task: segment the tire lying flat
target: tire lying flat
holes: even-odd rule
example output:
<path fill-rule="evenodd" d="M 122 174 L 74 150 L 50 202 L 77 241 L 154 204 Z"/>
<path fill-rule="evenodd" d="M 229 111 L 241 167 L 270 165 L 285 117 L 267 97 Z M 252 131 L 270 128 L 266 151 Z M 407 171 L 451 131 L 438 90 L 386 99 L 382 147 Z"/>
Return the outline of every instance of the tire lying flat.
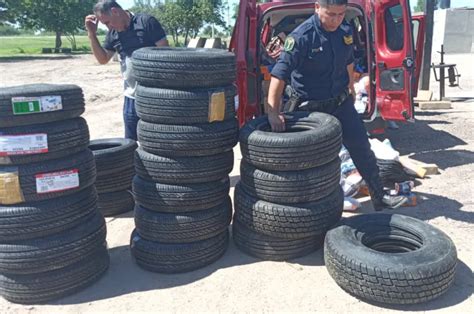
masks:
<path fill-rule="evenodd" d="M 337 158 L 342 144 L 342 129 L 338 120 L 333 116 L 322 113 L 293 112 L 285 114 L 286 132 L 277 133 L 272 132 L 266 115 L 250 121 L 241 129 L 239 139 L 243 159 L 248 163 L 262 170 L 276 170 L 281 171 L 304 170 L 320 166 L 328 163 Z"/>
<path fill-rule="evenodd" d="M 46 123 L 79 117 L 85 110 L 85 104 L 82 90 L 79 86 L 67 84 L 63 85 L 45 84 L 30 84 L 14 87 L 8 87 L 0 88 L 0 125 L 3 127 L 10 127 L 24 125 L 39 124 Z M 55 96 L 61 98 L 61 105 L 49 106 L 39 106 L 47 109 L 41 112 L 37 112 L 32 113 L 28 112 L 31 107 L 26 110 L 21 110 L 23 113 L 15 113 L 12 98 L 16 97 L 37 98 L 47 96 Z"/>
<path fill-rule="evenodd" d="M 339 226 L 329 231 L 326 236 L 324 253 L 325 263 L 329 273 L 340 287 L 352 294 L 362 299 L 389 304 L 411 304 L 429 301 L 443 294 L 453 284 L 457 261 L 457 255 L 455 245 L 448 236 L 436 228 L 422 221 L 406 216 L 394 214 L 367 214 L 344 219 Z"/>

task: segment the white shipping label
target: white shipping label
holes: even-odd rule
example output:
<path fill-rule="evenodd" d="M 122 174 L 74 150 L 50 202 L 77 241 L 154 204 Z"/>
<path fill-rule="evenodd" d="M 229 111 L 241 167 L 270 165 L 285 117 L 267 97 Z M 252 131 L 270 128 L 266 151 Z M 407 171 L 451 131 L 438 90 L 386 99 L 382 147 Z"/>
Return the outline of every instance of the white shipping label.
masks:
<path fill-rule="evenodd" d="M 56 192 L 72 189 L 79 187 L 79 173 L 78 169 L 74 169 L 65 171 L 50 173 L 39 174 L 35 176 L 36 178 L 36 182 L 37 194 Z"/>
<path fill-rule="evenodd" d="M 62 105 L 62 101 L 61 96 L 42 96 L 41 99 L 41 108 L 42 112 L 55 111 L 63 109 Z"/>
<path fill-rule="evenodd" d="M 21 155 L 48 153 L 48 141 L 47 134 L 43 133 L 36 133 L 38 134 L 16 135 L 0 135 L 0 156 Z"/>

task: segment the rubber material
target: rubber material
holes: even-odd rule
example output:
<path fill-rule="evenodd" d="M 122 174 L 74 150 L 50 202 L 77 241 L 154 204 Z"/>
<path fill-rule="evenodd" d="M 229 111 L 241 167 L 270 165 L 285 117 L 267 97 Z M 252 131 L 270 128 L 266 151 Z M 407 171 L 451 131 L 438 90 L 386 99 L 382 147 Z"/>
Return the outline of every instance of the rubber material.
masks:
<path fill-rule="evenodd" d="M 146 180 L 156 182 L 173 184 L 194 183 L 201 183 L 215 181 L 225 177 L 233 170 L 234 156 L 232 150 L 215 155 L 196 157 L 164 157 L 151 154 L 140 148 L 135 153 L 135 166 L 137 175 Z"/>
<path fill-rule="evenodd" d="M 135 197 L 136 203 L 146 208 L 154 211 L 178 213 L 196 211 L 212 208 L 222 203 L 228 195 L 230 187 L 230 183 L 228 177 L 215 181 L 203 183 L 174 185 L 157 183 L 144 180 L 135 175 L 133 182 L 133 190 Z"/>
<path fill-rule="evenodd" d="M 239 140 L 243 159 L 247 162 L 262 170 L 270 170 L 286 171 L 310 169 L 328 163 L 337 158 L 342 144 L 342 129 L 338 120 L 333 116 L 322 113 L 293 112 L 285 114 L 286 132 L 272 132 L 266 115 L 252 120 L 246 123 L 240 132 Z"/>
<path fill-rule="evenodd" d="M 287 239 L 272 237 L 257 233 L 248 228 L 234 217 L 233 224 L 233 236 L 234 242 L 238 249 L 249 255 L 265 260 L 281 261 L 285 260 L 289 260 L 307 255 L 322 247 L 324 238 L 324 235 L 300 239 Z"/>
<path fill-rule="evenodd" d="M 221 88 L 208 89 L 194 89 L 184 90 L 153 88 L 145 87 L 138 84 L 136 92 L 136 109 L 138 117 L 146 122 L 168 124 L 197 124 L 208 123 L 212 104 L 213 104 L 224 111 L 223 120 L 227 120 L 235 118 L 235 100 L 236 90 L 233 85 L 226 86 Z M 222 100 L 226 103 L 222 103 L 220 98 L 223 92 L 225 97 Z"/>
<path fill-rule="evenodd" d="M 62 85 L 46 84 L 29 84 L 12 87 L 4 87 L 0 88 L 0 125 L 3 127 L 9 127 L 25 125 L 40 124 L 75 118 L 80 116 L 84 111 L 84 99 L 82 89 L 76 85 L 66 84 Z M 38 97 L 42 96 L 61 96 L 62 109 L 54 111 L 45 111 L 37 113 L 23 114 L 13 114 L 12 97 Z"/>
<path fill-rule="evenodd" d="M 87 148 L 89 141 L 89 131 L 86 121 L 82 118 L 77 118 L 61 121 L 45 124 L 38 124 L 27 126 L 22 126 L 6 128 L 0 128 L 0 137 L 5 136 L 40 134 L 47 134 L 47 152 L 30 154 L 16 155 L 0 156 L 0 165 L 15 165 L 38 162 L 64 157 L 81 151 Z"/>
<path fill-rule="evenodd" d="M 225 252 L 229 243 L 229 230 L 225 231 L 212 238 L 191 243 L 183 244 L 167 244 L 149 241 L 144 239 L 135 231 L 132 233 L 130 242 L 131 250 L 137 264 L 144 269 L 154 272 L 165 273 L 180 273 L 192 271 L 206 266 L 218 260 Z"/>
<path fill-rule="evenodd" d="M 238 123 L 236 119 L 232 119 L 227 121 L 192 125 L 176 125 L 154 124 L 145 122 L 141 120 L 138 123 L 138 139 L 143 150 L 153 154 L 169 157 L 176 157 L 209 156 L 225 152 L 231 150 L 237 144 L 238 138 Z"/>
<path fill-rule="evenodd" d="M 135 205 L 134 197 L 131 190 L 123 190 L 114 192 L 99 194 L 97 205 L 99 210 L 104 217 L 109 217 L 119 215 L 133 210 Z"/>
<path fill-rule="evenodd" d="M 211 238 L 223 232 L 229 225 L 232 218 L 232 204 L 229 196 L 225 201 L 217 206 L 212 208 L 200 211 L 179 214 L 175 214 L 154 212 L 140 206 L 136 206 L 135 211 L 135 221 L 136 229 L 140 236 L 147 240 L 165 243 L 188 243 Z"/>
<path fill-rule="evenodd" d="M 457 257 L 455 245 L 449 237 L 438 229 L 422 221 L 411 217 L 395 214 L 365 214 L 342 220 L 340 226 L 328 232 L 325 241 L 324 260 L 329 273 L 340 287 L 361 299 L 390 304 L 410 304 L 426 302 L 442 295 L 453 283 L 456 269 Z"/>
<path fill-rule="evenodd" d="M 334 191 L 326 197 L 310 203 L 301 203 L 289 205 L 282 205 L 259 200 L 253 197 L 244 191 L 239 183 L 235 188 L 234 200 L 235 204 L 235 217 L 249 228 L 258 233 L 264 234 L 275 237 L 290 239 L 300 239 L 315 236 L 326 233 L 330 227 L 334 226 L 340 219 L 342 215 L 344 198 L 343 192 L 339 186 Z"/>

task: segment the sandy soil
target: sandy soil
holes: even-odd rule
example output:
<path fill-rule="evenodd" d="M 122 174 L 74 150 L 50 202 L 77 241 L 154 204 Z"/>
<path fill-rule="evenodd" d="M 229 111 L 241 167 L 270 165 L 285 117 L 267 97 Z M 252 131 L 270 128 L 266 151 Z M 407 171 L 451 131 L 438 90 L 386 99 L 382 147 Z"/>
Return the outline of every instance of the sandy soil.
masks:
<path fill-rule="evenodd" d="M 363 302 L 349 295 L 339 288 L 326 271 L 321 250 L 310 255 L 290 262 L 270 262 L 260 261 L 239 252 L 232 243 L 223 258 L 208 267 L 190 273 L 177 275 L 163 275 L 146 272 L 135 265 L 128 250 L 129 237 L 134 225 L 132 212 L 107 220 L 109 245 L 111 260 L 110 268 L 104 277 L 92 286 L 74 295 L 46 305 L 22 306 L 0 300 L 1 313 L 16 313 L 39 312 L 43 313 L 154 312 L 160 311 L 173 312 L 299 312 L 308 311 L 328 313 L 381 313 L 405 311 L 452 313 L 473 313 L 474 305 L 472 294 L 474 282 L 471 269 L 474 265 L 473 243 L 474 201 L 472 174 L 474 170 L 474 103 L 454 103 L 452 110 L 419 112 L 415 124 L 404 125 L 397 131 L 390 131 L 388 135 L 396 149 L 403 154 L 413 154 L 413 158 L 426 162 L 437 163 L 442 173 L 423 180 L 416 190 L 420 199 L 417 207 L 399 209 L 394 212 L 410 215 L 428 222 L 441 229 L 452 238 L 458 249 L 459 264 L 454 284 L 446 294 L 434 301 L 415 306 L 384 308 Z M 121 84 L 118 63 L 102 66 L 98 65 L 91 56 L 81 56 L 70 59 L 17 61 L 0 63 L 0 86 L 16 85 L 39 82 L 52 83 L 74 83 L 83 87 L 87 105 L 86 116 L 93 139 L 123 135 Z M 238 165 L 240 154 L 236 148 L 236 165 L 231 175 L 233 186 L 238 179 Z M 370 204 L 365 203 L 361 212 L 371 212 Z"/>

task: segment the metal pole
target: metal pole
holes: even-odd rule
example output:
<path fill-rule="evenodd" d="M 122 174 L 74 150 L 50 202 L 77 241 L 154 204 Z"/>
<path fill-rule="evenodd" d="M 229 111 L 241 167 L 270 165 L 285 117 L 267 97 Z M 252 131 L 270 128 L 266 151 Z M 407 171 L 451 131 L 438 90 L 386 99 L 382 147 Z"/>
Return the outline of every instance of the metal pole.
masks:
<path fill-rule="evenodd" d="M 441 54 L 440 71 L 440 99 L 438 100 L 442 101 L 444 99 L 445 93 L 445 69 L 443 65 L 445 64 L 444 61 L 444 45 L 441 45 L 441 49 L 440 54 Z"/>
<path fill-rule="evenodd" d="M 421 78 L 421 90 L 429 90 L 430 76 L 431 59 L 432 49 L 433 29 L 434 13 L 434 0 L 426 0 L 424 9 L 426 25 L 425 41 L 424 46 L 424 53 L 422 65 Z"/>

